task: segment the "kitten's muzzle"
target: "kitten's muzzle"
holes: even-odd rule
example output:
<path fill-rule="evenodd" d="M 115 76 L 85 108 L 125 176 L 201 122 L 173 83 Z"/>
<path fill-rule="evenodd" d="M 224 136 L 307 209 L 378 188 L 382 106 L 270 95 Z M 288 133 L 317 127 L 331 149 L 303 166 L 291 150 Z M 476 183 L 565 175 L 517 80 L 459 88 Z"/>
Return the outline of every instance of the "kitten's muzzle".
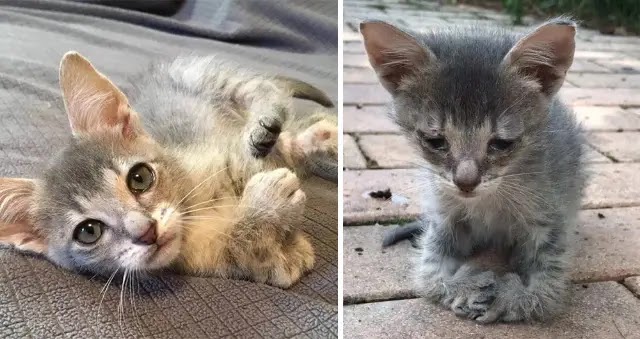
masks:
<path fill-rule="evenodd" d="M 457 166 L 454 173 L 453 180 L 454 184 L 464 193 L 470 193 L 474 191 L 476 187 L 480 184 L 481 178 L 477 164 L 474 160 L 462 160 Z"/>
<path fill-rule="evenodd" d="M 157 221 L 153 219 L 151 220 L 150 220 L 148 224 L 147 229 L 141 236 L 134 241 L 135 244 L 150 245 L 156 243 L 157 239 Z"/>

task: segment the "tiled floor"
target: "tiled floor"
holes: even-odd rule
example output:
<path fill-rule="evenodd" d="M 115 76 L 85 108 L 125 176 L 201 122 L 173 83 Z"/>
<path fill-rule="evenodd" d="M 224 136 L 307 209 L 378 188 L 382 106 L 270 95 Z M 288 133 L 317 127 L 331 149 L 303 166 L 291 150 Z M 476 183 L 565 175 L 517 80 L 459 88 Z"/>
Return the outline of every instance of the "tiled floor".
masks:
<path fill-rule="evenodd" d="M 416 173 L 414 158 L 397 128 L 386 119 L 384 106 L 390 97 L 378 83 L 369 66 L 357 30 L 358 21 L 365 18 L 376 18 L 419 29 L 480 21 L 508 24 L 508 16 L 493 11 L 471 7 L 439 6 L 437 1 L 367 0 L 345 0 L 344 99 L 345 162 L 344 189 L 344 266 L 345 338 L 407 337 L 446 338 L 495 337 L 516 338 L 640 338 L 640 301 L 637 297 L 640 289 L 640 276 L 640 86 L 640 37 L 607 37 L 589 29 L 579 29 L 575 61 L 560 95 L 573 107 L 588 133 L 587 161 L 591 176 L 582 207 L 573 277 L 576 283 L 571 310 L 552 324 L 480 326 L 455 316 L 414 297 L 411 278 L 411 260 L 414 250 L 406 243 L 385 250 L 381 248 L 382 232 L 390 225 L 415 218 L 419 212 L 413 180 Z M 367 191 L 387 189 L 406 199 L 402 202 L 379 202 L 366 197 Z M 532 25 L 535 20 L 527 17 L 525 21 Z M 514 27 L 521 32 L 526 27 Z"/>

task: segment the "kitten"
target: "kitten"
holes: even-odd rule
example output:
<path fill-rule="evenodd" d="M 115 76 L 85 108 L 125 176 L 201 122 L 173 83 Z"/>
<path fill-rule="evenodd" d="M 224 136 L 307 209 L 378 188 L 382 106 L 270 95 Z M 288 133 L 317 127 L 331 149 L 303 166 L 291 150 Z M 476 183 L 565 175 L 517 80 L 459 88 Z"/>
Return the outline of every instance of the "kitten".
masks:
<path fill-rule="evenodd" d="M 310 243 L 296 227 L 302 217 L 306 197 L 296 174 L 304 174 L 309 157 L 316 154 L 337 158 L 337 123 L 331 115 L 321 112 L 307 119 L 296 119 L 291 110 L 292 96 L 310 99 L 331 107 L 331 100 L 319 90 L 302 82 L 250 72 L 216 57 L 183 57 L 166 64 L 158 64 L 135 80 L 130 96 L 126 95 L 79 54 L 70 51 L 63 57 L 60 68 L 60 83 L 73 138 L 38 180 L 5 178 L 0 180 L 0 243 L 25 251 L 40 253 L 63 268 L 108 275 L 118 272 L 151 271 L 170 268 L 183 273 L 249 279 L 287 289 L 314 265 L 314 252 Z"/>
<path fill-rule="evenodd" d="M 391 115 L 424 159 L 420 177 L 424 201 L 424 230 L 420 240 L 421 254 L 417 268 L 417 283 L 421 295 L 452 310 L 458 315 L 483 323 L 550 319 L 562 311 L 569 290 L 568 261 L 569 235 L 575 223 L 584 184 L 581 147 L 582 138 L 574 116 L 558 99 L 557 93 L 573 60 L 576 25 L 569 19 L 557 18 L 542 25 L 521 38 L 498 29 L 475 27 L 420 33 L 404 31 L 384 22 L 365 22 L 360 27 L 368 57 L 382 84 L 393 96 Z M 474 259 L 488 253 L 498 253 L 509 269 L 502 273 L 479 265 Z M 385 240 L 391 241 L 404 235 L 395 233 Z M 411 228 L 399 233 L 412 234 Z"/>

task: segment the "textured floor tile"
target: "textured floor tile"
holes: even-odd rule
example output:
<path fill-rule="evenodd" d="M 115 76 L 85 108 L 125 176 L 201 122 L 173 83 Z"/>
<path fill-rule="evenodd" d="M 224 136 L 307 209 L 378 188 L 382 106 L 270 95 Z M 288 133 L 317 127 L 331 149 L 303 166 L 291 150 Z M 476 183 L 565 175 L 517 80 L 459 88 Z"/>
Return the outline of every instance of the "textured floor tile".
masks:
<path fill-rule="evenodd" d="M 640 74 L 606 74 L 584 73 L 574 73 L 570 72 L 567 76 L 566 80 L 581 88 L 598 88 L 602 87 L 611 88 L 640 88 Z"/>
<path fill-rule="evenodd" d="M 637 89 L 633 89 L 623 88 L 619 89 L 603 88 L 564 88 L 560 90 L 560 95 L 565 102 L 572 105 L 584 105 L 607 106 L 634 105 L 640 105 L 640 96 Z M 374 89 L 369 89 L 369 92 L 363 92 L 361 99 L 371 99 L 373 98 L 368 96 L 375 94 Z"/>
<path fill-rule="evenodd" d="M 614 282 L 587 284 L 573 286 L 572 304 L 567 313 L 550 324 L 502 324 L 490 326 L 480 326 L 471 321 L 457 318 L 452 312 L 441 309 L 420 299 L 413 299 L 344 306 L 344 338 L 470 338 L 567 339 L 590 338 L 608 339 L 619 338 L 637 338 L 640 331 L 640 301 L 621 285 Z"/>

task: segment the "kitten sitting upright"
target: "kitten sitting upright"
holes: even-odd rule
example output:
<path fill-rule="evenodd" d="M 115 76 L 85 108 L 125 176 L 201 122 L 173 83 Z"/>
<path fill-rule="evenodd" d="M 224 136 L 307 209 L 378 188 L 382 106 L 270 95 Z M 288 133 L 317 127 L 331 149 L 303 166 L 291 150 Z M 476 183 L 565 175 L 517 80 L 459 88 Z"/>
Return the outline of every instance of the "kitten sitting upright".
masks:
<path fill-rule="evenodd" d="M 582 139 L 573 114 L 560 102 L 556 95 L 573 60 L 576 25 L 568 19 L 558 18 L 542 25 L 522 38 L 501 30 L 478 27 L 458 28 L 419 34 L 403 31 L 384 22 L 365 22 L 360 26 L 368 57 L 382 84 L 393 96 L 391 116 L 418 150 L 424 160 L 420 177 L 423 185 L 424 223 L 420 244 L 422 253 L 417 266 L 417 283 L 421 295 L 452 310 L 458 315 L 484 324 L 497 321 L 546 320 L 561 312 L 569 289 L 568 266 L 569 235 L 575 222 L 584 184 L 581 154 Z M 496 253 L 505 260 L 506 272 L 485 268 L 474 259 L 487 253 Z"/>
<path fill-rule="evenodd" d="M 108 275 L 117 272 L 145 271 L 172 268 L 187 273 L 249 279 L 285 288 L 297 281 L 314 263 L 313 247 L 296 226 L 301 221 L 305 200 L 298 178 L 290 169 L 302 174 L 309 156 L 314 154 L 337 155 L 337 127 L 335 119 L 327 114 L 318 114 L 305 120 L 295 119 L 289 110 L 293 96 L 311 99 L 330 107 L 331 102 L 323 93 L 307 84 L 288 79 L 252 73 L 215 57 L 188 57 L 157 65 L 137 79 L 130 99 L 78 53 L 69 52 L 63 57 L 60 68 L 60 84 L 74 137 L 39 180 L 0 178 L 0 243 L 11 245 L 20 250 L 40 253 L 64 268 Z"/>

